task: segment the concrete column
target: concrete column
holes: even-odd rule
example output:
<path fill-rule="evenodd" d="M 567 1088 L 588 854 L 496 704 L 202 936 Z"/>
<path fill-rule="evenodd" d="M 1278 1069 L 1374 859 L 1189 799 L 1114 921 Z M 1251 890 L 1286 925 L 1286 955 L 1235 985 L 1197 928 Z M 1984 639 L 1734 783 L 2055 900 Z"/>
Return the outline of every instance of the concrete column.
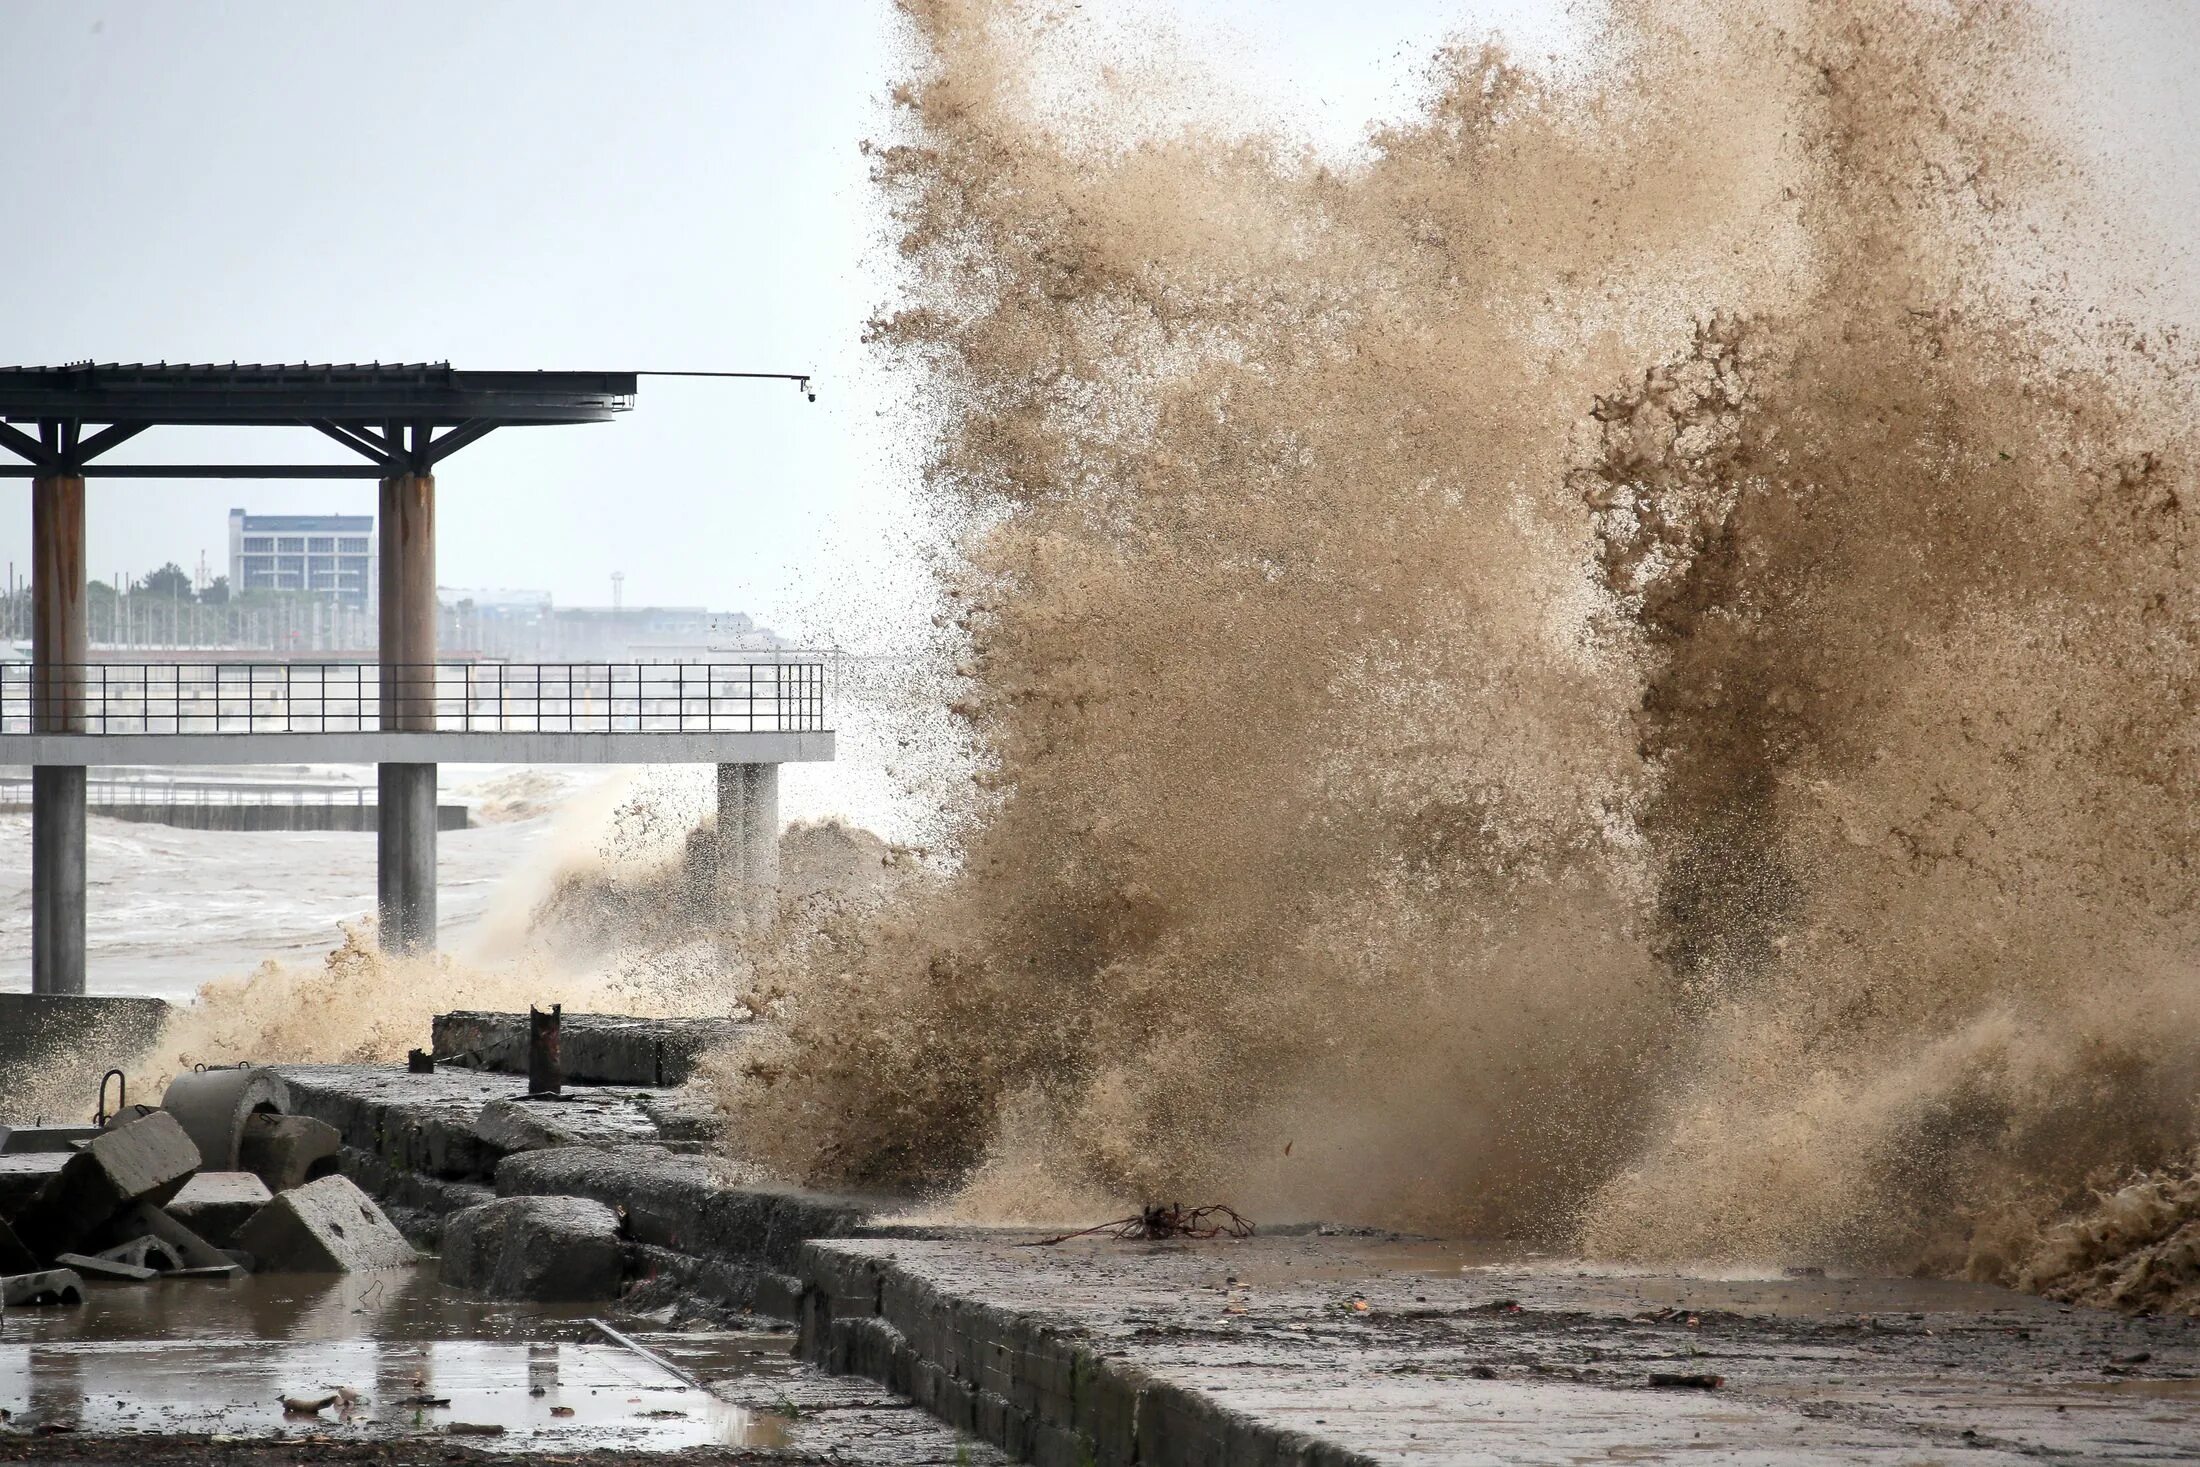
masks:
<path fill-rule="evenodd" d="M 379 639 L 381 671 L 382 727 L 386 730 L 432 730 L 434 726 L 434 667 L 437 651 L 434 508 L 435 486 L 433 475 L 407 474 L 386 478 L 380 483 Z"/>
<path fill-rule="evenodd" d="M 378 766 L 378 931 L 380 947 L 392 953 L 416 953 L 434 950 L 437 924 L 436 838 L 436 764 L 384 763 Z"/>
<path fill-rule="evenodd" d="M 40 732 L 80 732 L 86 730 L 83 665 L 90 659 L 85 568 L 85 480 L 79 475 L 54 475 L 33 480 L 32 664 L 33 726 Z M 81 995 L 85 990 L 85 822 L 86 772 L 83 766 L 38 766 L 33 769 L 33 992 Z"/>
<path fill-rule="evenodd" d="M 717 766 L 717 863 L 721 885 L 739 898 L 746 913 L 767 918 L 773 911 L 779 879 L 778 840 L 779 836 L 778 765 L 722 763 Z"/>
<path fill-rule="evenodd" d="M 400 474 L 381 480 L 379 538 L 379 654 L 382 728 L 389 731 L 433 730 L 435 725 L 436 585 L 434 542 L 434 477 L 428 474 Z M 378 766 L 378 934 L 385 951 L 408 953 L 433 950 L 436 930 L 436 765 L 384 763 Z"/>

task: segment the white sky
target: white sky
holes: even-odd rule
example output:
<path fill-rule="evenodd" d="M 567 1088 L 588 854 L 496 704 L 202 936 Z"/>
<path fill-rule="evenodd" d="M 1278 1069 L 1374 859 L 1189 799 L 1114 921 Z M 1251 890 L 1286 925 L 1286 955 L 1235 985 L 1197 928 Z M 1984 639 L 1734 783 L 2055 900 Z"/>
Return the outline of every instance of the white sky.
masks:
<path fill-rule="evenodd" d="M 0 361 L 447 361 L 468 368 L 819 370 L 821 401 L 806 405 L 792 386 L 645 381 L 636 412 L 609 426 L 507 431 L 461 453 L 439 475 L 439 579 L 448 586 L 547 588 L 566 603 L 604 603 L 620 569 L 628 602 L 711 603 L 814 632 L 818 601 L 855 561 L 886 554 L 874 529 L 907 494 L 906 464 L 876 451 L 877 386 L 862 377 L 861 327 L 885 288 L 860 141 L 881 131 L 897 32 L 885 3 L 500 3 L 8 0 L 0 10 L 0 89 L 13 123 L 0 163 Z M 1378 15 L 1317 0 L 1183 0 L 1144 8 L 1186 14 L 1316 126 L 1349 141 L 1427 42 L 1476 9 L 1457 0 L 1391 0 Z M 226 509 L 372 511 L 372 482 L 93 482 L 89 518 L 91 574 L 141 574 L 167 559 L 224 569 Z M 192 436 L 170 429 L 133 443 L 116 461 L 157 462 L 199 448 L 259 459 L 339 460 L 309 433 Z M 0 560 L 28 561 L 28 491 L 9 479 Z"/>
<path fill-rule="evenodd" d="M 895 26 L 883 0 L 639 0 L 622 6 L 554 0 L 203 0 L 5 0 L 0 5 L 0 89 L 11 123 L 0 171 L 0 361 L 446 360 L 468 368 L 685 368 L 818 370 L 822 401 L 805 405 L 791 386 L 645 382 L 637 412 L 609 426 L 503 432 L 451 459 L 440 478 L 440 578 L 446 585 L 548 588 L 565 603 L 603 603 L 620 569 L 628 602 L 712 603 L 801 634 L 830 636 L 838 587 L 894 579 L 889 525 L 911 486 L 883 434 L 858 335 L 885 288 L 860 141 L 881 131 Z M 1095 0 L 1091 8 L 1133 27 L 1166 18 L 1243 95 L 1269 101 L 1326 144 L 1348 146 L 1372 115 L 1399 110 L 1432 43 L 1449 33 L 1507 25 L 1533 54 L 1562 44 L 1569 6 L 1535 0 Z M 2117 78 L 2092 94 L 2139 198 L 2139 224 L 2177 239 L 2199 203 L 2191 89 L 2200 7 L 2187 0 L 2089 0 L 2084 72 Z M 89 556 L 94 576 L 223 557 L 229 504 L 273 512 L 372 509 L 372 483 L 93 483 Z M 0 560 L 27 561 L 29 519 L 24 480 L 6 480 Z M 338 457 L 331 446 L 256 433 L 223 449 L 243 457 Z M 140 462 L 199 447 L 172 430 L 124 450 Z"/>

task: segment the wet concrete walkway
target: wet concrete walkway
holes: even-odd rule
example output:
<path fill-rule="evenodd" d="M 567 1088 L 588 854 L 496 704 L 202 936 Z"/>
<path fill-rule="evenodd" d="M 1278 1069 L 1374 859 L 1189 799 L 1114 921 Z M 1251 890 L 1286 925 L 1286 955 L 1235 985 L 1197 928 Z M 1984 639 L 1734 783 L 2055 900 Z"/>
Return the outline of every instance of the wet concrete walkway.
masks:
<path fill-rule="evenodd" d="M 1925 1281 L 1641 1276 L 1460 1245 L 1337 1232 L 1191 1244 L 1087 1240 L 1030 1248 L 1031 1235 L 896 1221 L 893 1202 L 815 1195 L 740 1179 L 712 1160 L 695 1104 L 681 1091 L 610 1086 L 512 1112 L 513 1077 L 332 1066 L 279 1068 L 296 1110 L 327 1120 L 343 1137 L 343 1167 L 433 1245 L 450 1213 L 496 1195 L 583 1196 L 622 1209 L 638 1275 L 619 1302 L 660 1316 L 797 1320 L 801 1365 L 769 1334 L 760 1353 L 697 1367 L 732 1413 L 647 1417 L 653 1394 L 634 1390 L 605 1421 L 558 1418 L 670 1447 L 719 1431 L 754 1444 L 708 1450 L 841 1454 L 849 1462 L 987 1461 L 984 1442 L 1046 1467 L 1320 1467 L 1336 1464 L 2200 1461 L 2200 1321 L 2133 1319 L 1979 1287 Z M 546 1391 L 503 1403 L 531 1431 L 550 1386 L 606 1393 L 573 1314 L 445 1300 L 434 1308 L 472 1311 L 461 1327 L 427 1329 L 362 1296 L 323 1297 L 292 1310 L 321 1324 L 220 1323 L 195 1295 L 188 1316 L 242 1340 L 377 1338 L 425 1379 L 430 1365 L 456 1385 L 478 1366 L 497 1381 Z M 758 1348 L 706 1332 L 652 1340 L 667 1351 Z M 424 1341 L 516 1342 L 517 1353 L 418 1351 Z M 140 1329 L 142 1340 L 187 1329 L 183 1313 Z M 264 1387 L 282 1369 L 243 1361 Z M 375 1364 L 377 1390 L 405 1372 Z M 500 1311 L 525 1321 L 499 1333 Z"/>
<path fill-rule="evenodd" d="M 2130 1319 L 1979 1286 L 1899 1280 L 1777 1279 L 1722 1281 L 1595 1272 L 1570 1264 L 1496 1263 L 1469 1247 L 1335 1236 L 1160 1244 L 1083 1240 L 1041 1249 L 1002 1239 L 856 1238 L 808 1244 L 804 1270 L 816 1281 L 804 1333 L 815 1358 L 890 1382 L 955 1421 L 1041 1463 L 1235 1464 L 1329 1462 L 1433 1464 L 1635 1462 L 1740 1463 L 2200 1461 L 2200 1321 Z M 1717 1387 L 1654 1386 L 1653 1377 L 1719 1377 Z"/>

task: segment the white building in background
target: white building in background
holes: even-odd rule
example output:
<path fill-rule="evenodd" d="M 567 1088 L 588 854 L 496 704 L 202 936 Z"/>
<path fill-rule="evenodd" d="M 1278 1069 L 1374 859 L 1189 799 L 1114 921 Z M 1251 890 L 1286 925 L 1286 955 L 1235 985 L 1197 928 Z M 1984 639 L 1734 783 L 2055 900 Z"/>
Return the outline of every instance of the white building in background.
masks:
<path fill-rule="evenodd" d="M 229 512 L 229 584 L 233 593 L 257 590 L 310 592 L 350 606 L 366 606 L 377 584 L 375 523 L 373 515 L 253 515 L 239 507 Z"/>

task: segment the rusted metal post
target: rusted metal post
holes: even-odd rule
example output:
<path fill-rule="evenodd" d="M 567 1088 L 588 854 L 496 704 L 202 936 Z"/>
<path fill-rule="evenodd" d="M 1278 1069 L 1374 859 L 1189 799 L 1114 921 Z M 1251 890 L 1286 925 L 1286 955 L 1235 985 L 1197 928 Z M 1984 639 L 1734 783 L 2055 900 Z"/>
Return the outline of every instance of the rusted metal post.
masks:
<path fill-rule="evenodd" d="M 435 728 L 436 592 L 434 505 L 434 475 L 408 471 L 380 480 L 380 726 L 387 731 L 431 731 Z M 384 951 L 411 953 L 433 950 L 437 925 L 435 763 L 385 763 L 378 765 L 378 936 Z"/>
<path fill-rule="evenodd" d="M 33 479 L 32 657 L 33 729 L 48 733 L 86 732 L 84 668 L 90 657 L 85 570 L 85 481 L 81 475 L 59 474 Z M 86 769 L 82 766 L 39 765 L 33 768 L 33 992 L 81 995 L 85 990 L 85 831 Z"/>
<path fill-rule="evenodd" d="M 555 1095 L 561 1092 L 563 1079 L 561 1048 L 562 1005 L 555 1004 L 546 1014 L 530 1005 L 529 1015 L 530 1025 L 528 1062 L 528 1094 L 533 1095 Z"/>

